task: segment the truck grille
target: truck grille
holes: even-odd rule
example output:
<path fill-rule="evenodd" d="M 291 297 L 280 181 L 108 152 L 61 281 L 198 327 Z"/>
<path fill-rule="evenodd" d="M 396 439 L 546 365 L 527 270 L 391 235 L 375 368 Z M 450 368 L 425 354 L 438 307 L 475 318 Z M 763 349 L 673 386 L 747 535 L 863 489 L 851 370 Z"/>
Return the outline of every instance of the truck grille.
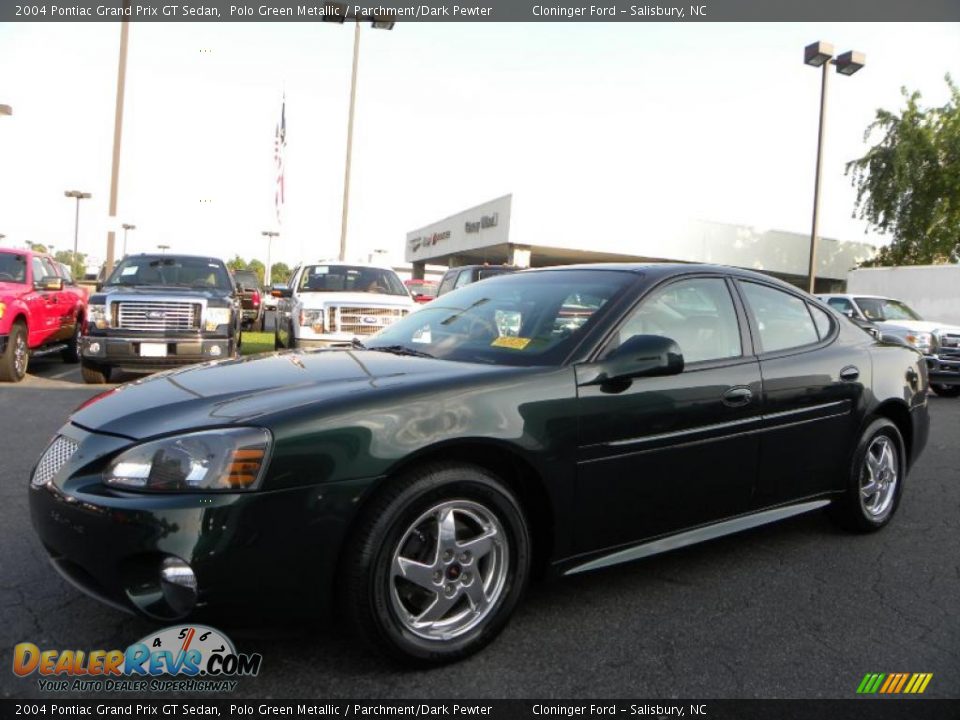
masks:
<path fill-rule="evenodd" d="M 63 436 L 57 436 L 44 453 L 36 467 L 32 480 L 33 485 L 41 486 L 49 482 L 78 449 L 78 443 Z"/>
<path fill-rule="evenodd" d="M 118 328 L 139 331 L 158 331 L 194 330 L 200 328 L 200 304 L 184 302 L 129 301 L 121 301 L 118 305 Z"/>
<path fill-rule="evenodd" d="M 952 334 L 945 334 L 940 337 L 940 343 L 939 356 L 952 359 L 960 359 L 960 335 Z"/>
<path fill-rule="evenodd" d="M 371 335 L 408 314 L 410 309 L 404 308 L 385 308 L 346 306 L 327 307 L 327 326 L 331 332 L 349 333 L 355 335 Z"/>

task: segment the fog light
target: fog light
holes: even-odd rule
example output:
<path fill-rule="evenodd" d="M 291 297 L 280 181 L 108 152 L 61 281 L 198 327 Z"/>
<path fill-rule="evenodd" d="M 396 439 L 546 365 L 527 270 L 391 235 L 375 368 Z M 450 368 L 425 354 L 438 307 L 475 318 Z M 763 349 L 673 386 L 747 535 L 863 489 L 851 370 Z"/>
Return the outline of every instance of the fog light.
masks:
<path fill-rule="evenodd" d="M 215 345 L 210 348 L 210 354 L 213 356 L 220 356 L 222 352 L 222 350 L 220 346 Z"/>
<path fill-rule="evenodd" d="M 99 353 L 101 349 L 99 342 L 93 342 L 89 344 L 88 348 L 91 353 Z"/>
<path fill-rule="evenodd" d="M 181 559 L 171 556 L 165 558 L 162 563 L 160 573 L 160 584 L 165 599 L 172 610 L 179 615 L 185 614 L 191 611 L 196 603 L 197 597 L 197 582 L 196 577 L 191 567 Z"/>

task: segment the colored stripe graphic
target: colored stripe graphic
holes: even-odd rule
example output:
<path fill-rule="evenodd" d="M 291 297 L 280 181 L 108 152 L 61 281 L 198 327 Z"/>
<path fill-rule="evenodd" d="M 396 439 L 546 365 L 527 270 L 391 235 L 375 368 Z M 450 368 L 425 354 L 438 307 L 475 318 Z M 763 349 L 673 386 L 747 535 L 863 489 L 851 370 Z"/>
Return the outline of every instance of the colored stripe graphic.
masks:
<path fill-rule="evenodd" d="M 866 673 L 857 688 L 857 694 L 923 694 L 932 679 L 933 673 Z"/>

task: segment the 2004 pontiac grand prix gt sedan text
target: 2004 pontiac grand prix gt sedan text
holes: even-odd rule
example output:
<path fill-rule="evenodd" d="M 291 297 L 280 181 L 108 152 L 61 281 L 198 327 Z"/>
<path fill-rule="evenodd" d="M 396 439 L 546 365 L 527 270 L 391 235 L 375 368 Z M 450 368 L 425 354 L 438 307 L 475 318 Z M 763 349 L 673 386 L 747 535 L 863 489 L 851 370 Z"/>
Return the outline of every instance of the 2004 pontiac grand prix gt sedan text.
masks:
<path fill-rule="evenodd" d="M 818 301 L 767 276 L 725 268 L 665 264 L 579 266 L 502 275 L 451 293 L 350 348 L 285 353 L 178 369 L 118 388 L 81 406 L 54 438 L 34 470 L 30 490 L 32 521 L 56 568 L 78 586 L 101 599 L 163 621 L 250 607 L 340 613 L 368 643 L 393 656 L 434 663 L 461 658 L 489 642 L 506 623 L 532 573 L 571 574 L 624 562 L 823 507 L 850 530 L 873 531 L 889 523 L 900 501 L 907 472 L 927 441 L 925 360 L 911 347 L 881 344 Z"/>

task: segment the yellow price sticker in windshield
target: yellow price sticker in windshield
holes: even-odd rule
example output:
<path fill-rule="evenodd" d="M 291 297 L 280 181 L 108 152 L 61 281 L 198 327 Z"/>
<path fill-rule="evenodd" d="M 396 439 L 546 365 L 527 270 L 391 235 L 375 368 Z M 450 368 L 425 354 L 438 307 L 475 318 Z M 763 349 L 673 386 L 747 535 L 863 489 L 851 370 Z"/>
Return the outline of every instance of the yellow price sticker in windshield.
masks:
<path fill-rule="evenodd" d="M 501 336 L 494 340 L 490 345 L 496 347 L 501 347 L 519 350 L 523 349 L 530 343 L 530 339 L 526 338 L 509 336 Z"/>

